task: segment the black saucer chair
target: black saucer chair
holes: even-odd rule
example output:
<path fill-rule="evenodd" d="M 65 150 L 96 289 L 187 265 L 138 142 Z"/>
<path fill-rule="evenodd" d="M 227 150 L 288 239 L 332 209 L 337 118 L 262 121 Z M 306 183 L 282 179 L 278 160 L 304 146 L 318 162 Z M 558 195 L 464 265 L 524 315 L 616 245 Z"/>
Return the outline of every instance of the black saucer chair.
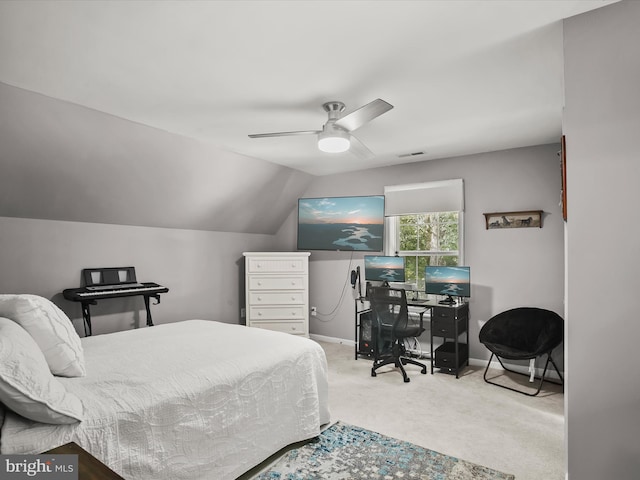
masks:
<path fill-rule="evenodd" d="M 375 378 L 377 369 L 385 365 L 393 364 L 400 369 L 405 382 L 411 381 L 404 368 L 407 363 L 422 367 L 421 373 L 426 375 L 427 369 L 426 365 L 415 360 L 407 357 L 404 342 L 406 338 L 418 337 L 424 330 L 421 315 L 418 319 L 408 315 L 408 310 L 405 290 L 385 287 L 371 287 L 368 294 L 373 314 L 373 324 L 372 335 L 374 339 L 374 358 L 371 374 Z"/>
<path fill-rule="evenodd" d="M 530 396 L 534 396 L 539 393 L 550 361 L 560 378 L 561 384 L 564 384 L 563 378 L 556 364 L 551 355 L 552 351 L 563 341 L 564 323 L 563 319 L 556 313 L 548 310 L 532 307 L 519 307 L 502 312 L 492 317 L 484 324 L 479 333 L 479 340 L 492 353 L 484 373 L 484 380 L 488 383 Z M 502 358 L 513 360 L 530 360 L 544 355 L 548 356 L 535 393 L 530 393 L 493 382 L 487 379 L 487 372 L 494 355 L 506 371 L 526 376 L 528 375 L 508 368 L 502 363 Z"/>

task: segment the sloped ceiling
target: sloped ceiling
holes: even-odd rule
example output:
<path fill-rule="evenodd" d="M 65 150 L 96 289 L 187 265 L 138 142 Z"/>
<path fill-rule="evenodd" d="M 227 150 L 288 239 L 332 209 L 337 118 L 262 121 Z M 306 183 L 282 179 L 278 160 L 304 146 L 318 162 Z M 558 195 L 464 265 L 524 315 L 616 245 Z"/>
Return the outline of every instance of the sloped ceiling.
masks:
<path fill-rule="evenodd" d="M 608 0 L 504 1 L 125 1 L 0 1 L 0 201 L 0 215 L 273 234 L 313 177 L 380 166 L 555 142 L 560 138 L 563 97 L 562 19 L 614 2 Z M 248 139 L 250 133 L 319 129 L 327 119 L 321 103 L 332 100 L 344 101 L 347 113 L 379 97 L 396 107 L 355 132 L 376 156 L 366 159 L 350 153 L 328 155 L 318 151 L 314 136 Z"/>
<path fill-rule="evenodd" d="M 313 176 L 272 163 L 221 150 L 206 142 L 177 135 L 0 83 L 0 216 L 232 232 L 274 234 L 294 207 Z"/>

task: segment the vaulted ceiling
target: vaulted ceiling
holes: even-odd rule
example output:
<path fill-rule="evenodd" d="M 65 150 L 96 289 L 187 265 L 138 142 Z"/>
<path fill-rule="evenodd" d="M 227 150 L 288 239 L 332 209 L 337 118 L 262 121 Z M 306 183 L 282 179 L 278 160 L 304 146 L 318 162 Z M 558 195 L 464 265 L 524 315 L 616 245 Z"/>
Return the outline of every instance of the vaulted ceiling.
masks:
<path fill-rule="evenodd" d="M 225 151 L 318 175 L 509 148 L 557 142 L 561 134 L 563 90 L 562 19 L 613 3 L 609 0 L 433 1 L 48 1 L 0 1 L 0 82 L 205 143 Z M 315 135 L 250 139 L 252 133 L 320 129 L 327 118 L 321 104 L 335 99 L 346 103 L 346 114 L 379 97 L 394 105 L 393 109 L 358 129 L 355 134 L 375 155 L 367 159 L 352 153 L 328 154 L 317 151 Z"/>

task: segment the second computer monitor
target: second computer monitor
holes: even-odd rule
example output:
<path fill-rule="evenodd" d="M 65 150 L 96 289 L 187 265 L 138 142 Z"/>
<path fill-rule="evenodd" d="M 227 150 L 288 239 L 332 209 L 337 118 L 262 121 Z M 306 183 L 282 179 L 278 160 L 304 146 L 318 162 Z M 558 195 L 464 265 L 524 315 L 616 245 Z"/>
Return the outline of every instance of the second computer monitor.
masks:
<path fill-rule="evenodd" d="M 455 297 L 470 297 L 470 267 L 466 266 L 425 266 L 425 293 L 435 295 L 446 295 L 450 298 Z"/>

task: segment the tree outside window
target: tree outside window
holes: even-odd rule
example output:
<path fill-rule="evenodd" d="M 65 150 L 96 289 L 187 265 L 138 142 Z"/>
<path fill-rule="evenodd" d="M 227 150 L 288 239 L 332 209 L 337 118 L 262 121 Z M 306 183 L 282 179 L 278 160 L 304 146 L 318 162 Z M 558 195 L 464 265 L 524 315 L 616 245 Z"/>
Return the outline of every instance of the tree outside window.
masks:
<path fill-rule="evenodd" d="M 405 258 L 405 268 L 406 282 L 417 284 L 417 289 L 423 291 L 425 287 L 424 271 L 426 266 L 430 265 L 453 266 L 459 265 L 460 251 L 460 217 L 459 212 L 435 212 L 431 213 L 397 216 L 397 253 Z"/>

